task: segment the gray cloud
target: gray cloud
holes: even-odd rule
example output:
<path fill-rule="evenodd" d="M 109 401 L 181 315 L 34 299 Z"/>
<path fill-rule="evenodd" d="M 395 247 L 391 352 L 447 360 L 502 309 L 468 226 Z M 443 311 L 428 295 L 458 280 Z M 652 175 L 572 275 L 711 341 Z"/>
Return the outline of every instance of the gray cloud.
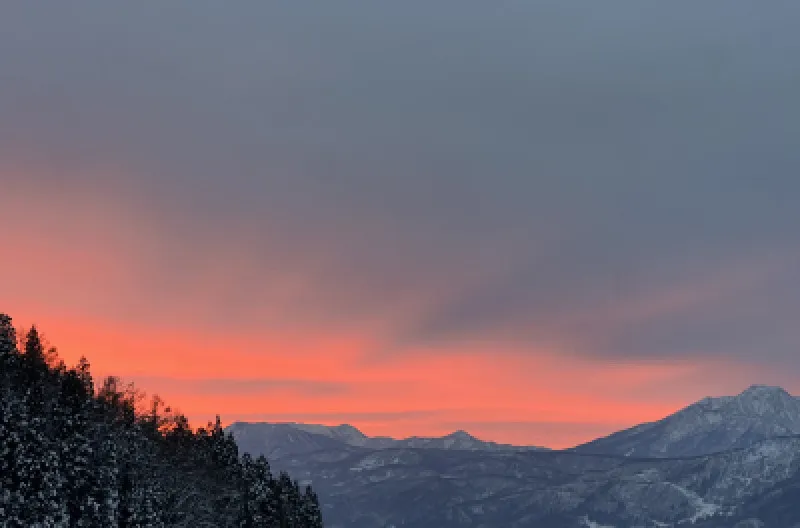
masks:
<path fill-rule="evenodd" d="M 625 1 L 577 6 L 547 1 L 502 3 L 368 5 L 345 2 L 309 8 L 296 5 L 225 6 L 203 3 L 164 6 L 88 4 L 6 7 L 0 25 L 0 153 L 7 165 L 56 167 L 57 171 L 31 172 L 29 181 L 43 189 L 108 189 L 137 204 L 181 250 L 163 253 L 163 271 L 153 271 L 148 284 L 161 292 L 174 282 L 175 265 L 242 254 L 257 276 L 244 274 L 218 305 L 231 324 L 247 319 L 248 306 L 270 300 L 254 284 L 279 269 L 305 272 L 311 293 L 293 309 L 304 316 L 343 320 L 391 312 L 399 295 L 431 300 L 417 322 L 398 325 L 387 348 L 395 352 L 416 344 L 501 335 L 529 343 L 565 341 L 581 354 L 656 357 L 706 353 L 789 362 L 800 340 L 794 321 L 799 307 L 791 292 L 799 277 L 796 265 L 800 156 L 795 139 L 800 136 L 800 74 L 795 66 L 800 40 L 791 22 L 800 14 L 799 5 L 785 0 L 756 8 L 744 1 L 697 5 Z M 732 269 L 774 254 L 785 255 L 780 274 L 769 268 L 751 286 L 720 291 L 701 301 L 633 323 L 599 315 L 587 323 L 583 314 L 607 311 L 626 300 L 701 285 Z"/>

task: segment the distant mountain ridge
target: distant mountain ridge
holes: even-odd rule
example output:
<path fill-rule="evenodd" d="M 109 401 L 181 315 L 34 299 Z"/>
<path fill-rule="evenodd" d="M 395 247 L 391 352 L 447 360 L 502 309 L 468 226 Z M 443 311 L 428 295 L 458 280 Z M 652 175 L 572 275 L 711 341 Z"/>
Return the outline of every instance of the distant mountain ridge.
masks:
<path fill-rule="evenodd" d="M 417 448 L 421 449 L 514 451 L 547 450 L 546 448 L 531 446 L 519 446 L 479 440 L 462 429 L 441 437 L 411 437 L 403 439 L 396 439 L 389 437 L 369 437 L 354 426 L 347 424 L 331 426 L 290 422 L 277 423 L 263 422 L 235 422 L 226 428 L 234 437 L 241 449 L 247 452 L 259 452 L 271 457 L 296 455 L 334 448 L 340 449 L 350 447 L 380 449 Z"/>
<path fill-rule="evenodd" d="M 328 528 L 380 528 L 406 526 L 420 528 L 502 527 L 573 528 L 779 528 L 800 527 L 800 400 L 779 387 L 754 385 L 735 396 L 707 397 L 659 421 L 639 425 L 570 449 L 552 451 L 483 442 L 460 430 L 440 438 L 370 438 L 354 427 L 301 424 L 233 424 L 228 428 L 243 451 L 270 455 L 274 467 L 318 488 Z"/>
<path fill-rule="evenodd" d="M 744 448 L 766 439 L 800 434 L 800 400 L 781 388 L 763 385 L 753 385 L 736 396 L 708 397 L 658 421 L 642 424 L 592 441 L 572 449 L 576 452 L 634 457 L 666 457 L 697 456 L 739 448 Z"/>
<path fill-rule="evenodd" d="M 569 449 L 574 452 L 644 458 L 698 456 L 738 448 L 744 448 L 766 439 L 785 436 L 800 435 L 800 399 L 791 395 L 783 388 L 765 385 L 753 385 L 736 396 L 707 397 L 658 421 L 641 424 Z M 401 439 L 368 436 L 352 425 L 344 424 L 334 426 L 288 422 L 277 423 L 263 422 L 235 422 L 226 428 L 246 451 L 263 453 L 270 457 L 304 453 L 344 446 L 376 449 L 419 448 L 467 450 L 526 451 L 549 449 L 543 447 L 511 445 L 481 440 L 462 430 L 440 437 L 412 437 Z"/>
<path fill-rule="evenodd" d="M 800 505 L 796 502 L 800 471 L 800 436 L 768 439 L 748 447 L 697 457 L 643 459 L 608 455 L 587 455 L 570 451 L 449 450 L 417 448 L 375 449 L 348 447 L 274 459 L 273 468 L 288 471 L 303 484 L 310 483 L 319 490 L 327 528 L 380 528 L 406 526 L 421 528 L 499 527 L 514 528 L 672 528 L 698 526 L 709 528 L 788 528 L 800 520 Z M 780 523 L 764 524 L 745 522 L 770 516 L 780 519 Z"/>

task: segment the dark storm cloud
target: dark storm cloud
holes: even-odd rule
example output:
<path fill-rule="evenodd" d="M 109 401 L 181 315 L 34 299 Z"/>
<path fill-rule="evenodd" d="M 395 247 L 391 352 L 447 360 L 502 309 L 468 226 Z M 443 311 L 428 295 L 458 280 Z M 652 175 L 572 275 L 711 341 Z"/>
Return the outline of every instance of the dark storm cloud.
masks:
<path fill-rule="evenodd" d="M 390 310 L 396 297 L 411 292 L 427 298 L 437 285 L 463 280 L 448 297 L 434 299 L 420 319 L 397 327 L 391 351 L 415 344 L 501 335 L 529 343 L 565 341 L 582 354 L 660 357 L 694 352 L 789 359 L 799 343 L 796 297 L 800 182 L 800 68 L 800 37 L 793 26 L 800 9 L 793 1 L 756 6 L 742 1 L 697 4 L 628 1 L 604 3 L 523 2 L 384 5 L 346 2 L 309 7 L 296 4 L 236 6 L 199 2 L 165 5 L 91 3 L 6 6 L 0 23 L 0 154 L 8 164 L 48 164 L 65 169 L 62 175 L 30 174 L 41 189 L 110 188 L 140 199 L 150 215 L 197 257 L 234 233 L 251 261 L 264 266 L 301 267 L 319 289 L 313 307 L 343 317 Z M 611 312 L 631 299 L 635 308 L 681 289 L 697 289 L 742 266 L 752 267 L 745 280 L 643 318 L 594 315 L 586 324 L 586 313 Z M 240 312 L 248 306 L 236 297 L 228 302 Z"/>

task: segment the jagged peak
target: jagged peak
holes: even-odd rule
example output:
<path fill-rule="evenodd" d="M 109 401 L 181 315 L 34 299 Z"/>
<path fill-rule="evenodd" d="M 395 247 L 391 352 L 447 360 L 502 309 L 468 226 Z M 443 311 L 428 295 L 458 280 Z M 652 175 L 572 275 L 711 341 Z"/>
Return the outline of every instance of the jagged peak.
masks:
<path fill-rule="evenodd" d="M 785 389 L 776 386 L 762 385 L 752 385 L 731 400 L 729 405 L 738 412 L 748 415 L 763 416 L 774 414 L 784 416 L 789 412 L 795 421 L 800 417 L 800 400 L 789 394 Z"/>
<path fill-rule="evenodd" d="M 745 402 L 770 400 L 775 401 L 800 401 L 780 386 L 775 386 L 763 384 L 753 384 L 735 396 L 724 396 L 714 397 L 708 396 L 703 398 L 687 408 L 693 408 L 698 407 L 705 410 L 719 410 L 724 408 L 731 404 L 740 404 Z"/>
<path fill-rule="evenodd" d="M 447 438 L 468 439 L 473 440 L 476 438 L 467 432 L 463 430 L 459 429 L 445 436 L 449 437 Z"/>
<path fill-rule="evenodd" d="M 354 426 L 349 424 L 340 424 L 332 427 L 332 429 L 341 432 L 345 432 L 356 435 L 360 437 L 366 438 L 366 436 L 361 430 Z"/>
<path fill-rule="evenodd" d="M 345 423 L 330 427 L 340 430 L 356 431 L 360 432 L 360 430 L 351 424 L 350 424 Z"/>
<path fill-rule="evenodd" d="M 736 397 L 740 398 L 761 397 L 769 396 L 788 397 L 792 397 L 784 388 L 777 386 L 772 386 L 764 384 L 753 384 L 742 392 Z"/>

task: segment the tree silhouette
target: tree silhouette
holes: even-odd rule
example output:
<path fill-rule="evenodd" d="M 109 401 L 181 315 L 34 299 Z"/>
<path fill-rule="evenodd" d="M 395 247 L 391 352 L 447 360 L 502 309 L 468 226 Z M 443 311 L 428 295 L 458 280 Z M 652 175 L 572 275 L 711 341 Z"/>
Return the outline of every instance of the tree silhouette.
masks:
<path fill-rule="evenodd" d="M 103 380 L 96 392 L 88 361 L 84 357 L 71 369 L 59 362 L 55 349 L 47 347 L 36 326 L 29 328 L 19 346 L 11 318 L 0 313 L 0 518 L 3 526 L 102 527 L 116 528 L 181 526 L 318 528 L 322 526 L 316 495 L 308 488 L 302 494 L 286 473 L 274 479 L 266 458 L 240 457 L 234 438 L 223 430 L 220 420 L 194 431 L 185 416 L 166 407 L 161 399 L 155 396 L 147 407 L 139 409 L 144 394 L 113 376 Z"/>

